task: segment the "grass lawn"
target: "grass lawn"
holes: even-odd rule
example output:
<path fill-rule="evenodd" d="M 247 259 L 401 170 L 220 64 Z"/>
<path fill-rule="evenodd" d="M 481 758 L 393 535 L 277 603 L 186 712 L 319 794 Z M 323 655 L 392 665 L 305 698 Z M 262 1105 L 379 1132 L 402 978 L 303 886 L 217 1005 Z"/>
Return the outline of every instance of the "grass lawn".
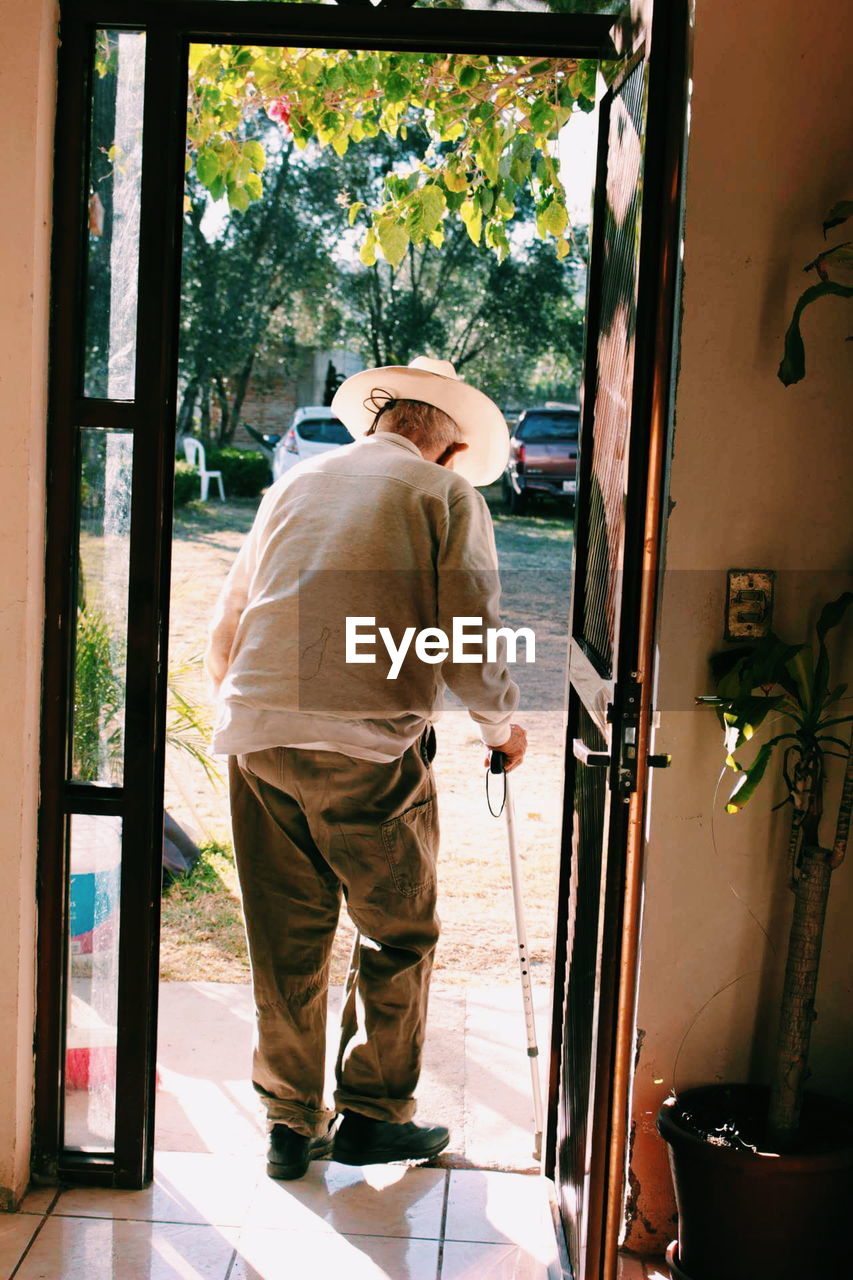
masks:
<path fill-rule="evenodd" d="M 562 801 L 566 616 L 571 555 L 571 525 L 565 513 L 552 508 L 523 518 L 505 516 L 494 493 L 486 493 L 493 510 L 504 588 L 504 622 L 535 627 L 537 663 L 514 670 L 523 694 L 518 719 L 529 729 L 530 749 L 524 766 L 513 776 L 532 968 L 545 980 L 550 963 Z M 435 764 L 442 832 L 439 911 L 444 926 L 436 960 L 436 979 L 443 983 L 515 982 L 518 974 L 504 820 L 491 817 L 486 806 L 482 745 L 473 723 L 461 708 L 450 706 L 437 725 L 439 749 Z M 247 981 L 249 972 L 230 837 L 225 780 L 211 781 L 188 753 L 169 746 L 165 801 L 170 812 L 202 844 L 202 860 L 191 876 L 168 887 L 163 898 L 161 977 L 165 980 Z M 255 513 L 256 501 L 208 502 L 177 511 L 173 552 L 170 669 L 179 671 L 180 690 L 207 709 L 207 691 L 199 661 L 208 622 L 219 588 Z M 354 934 L 344 911 L 333 956 L 332 982 L 344 981 Z"/>

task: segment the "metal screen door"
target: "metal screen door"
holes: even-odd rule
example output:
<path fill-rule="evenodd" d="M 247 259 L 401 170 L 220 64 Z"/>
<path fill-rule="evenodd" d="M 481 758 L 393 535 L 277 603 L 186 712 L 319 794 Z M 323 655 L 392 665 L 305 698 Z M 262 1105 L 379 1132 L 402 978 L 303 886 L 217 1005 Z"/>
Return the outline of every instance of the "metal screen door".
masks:
<path fill-rule="evenodd" d="M 626 33 L 625 61 L 602 100 L 592 234 L 570 639 L 566 779 L 553 1015 L 549 1166 L 553 1168 L 572 1269 L 579 1280 L 614 1277 L 623 1190 L 634 995 L 643 801 L 648 767 L 664 760 L 647 755 L 651 712 L 652 643 L 677 257 L 679 180 L 684 118 L 684 17 L 678 6 L 662 4 Z"/>

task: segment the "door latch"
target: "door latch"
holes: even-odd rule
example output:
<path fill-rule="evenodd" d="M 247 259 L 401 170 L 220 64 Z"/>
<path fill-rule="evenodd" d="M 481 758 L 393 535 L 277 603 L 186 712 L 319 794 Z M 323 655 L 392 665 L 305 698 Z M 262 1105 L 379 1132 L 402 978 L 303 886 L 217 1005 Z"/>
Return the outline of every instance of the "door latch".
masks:
<path fill-rule="evenodd" d="M 639 722 L 641 686 L 637 680 L 625 680 L 618 688 L 615 700 L 615 720 L 617 731 L 618 754 L 615 771 L 611 778 L 611 787 L 626 799 L 636 790 L 637 776 L 637 741 Z"/>
<path fill-rule="evenodd" d="M 582 739 L 574 738 L 572 744 L 574 758 L 587 767 L 609 767 L 611 760 L 610 753 L 595 752 L 584 743 Z"/>

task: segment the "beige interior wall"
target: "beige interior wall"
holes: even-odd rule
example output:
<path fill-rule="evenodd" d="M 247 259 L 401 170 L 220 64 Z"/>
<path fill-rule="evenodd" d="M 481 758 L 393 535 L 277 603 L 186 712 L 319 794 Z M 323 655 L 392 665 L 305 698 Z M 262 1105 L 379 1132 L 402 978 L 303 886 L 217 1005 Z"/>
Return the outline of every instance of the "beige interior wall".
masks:
<path fill-rule="evenodd" d="M 0 544 L 3 566 L 0 587 L 0 773 L 0 883 L 4 887 L 0 955 L 0 1208 L 12 1208 L 28 1182 L 32 1098 L 35 922 L 35 868 L 43 598 L 45 436 L 50 228 L 57 15 L 54 0 L 0 0 L 0 28 L 3 32 L 0 117 L 2 121 L 3 233 L 0 237 L 0 279 L 3 283 L 3 305 L 0 314 Z"/>
<path fill-rule="evenodd" d="M 806 315 L 807 378 L 786 390 L 775 376 L 793 300 L 811 279 L 800 270 L 820 250 L 822 217 L 837 199 L 853 198 L 853 118 L 849 61 L 838 0 L 814 0 L 805 16 L 799 0 L 780 0 L 772 7 L 733 0 L 696 0 L 686 205 L 683 316 L 664 586 L 659 644 L 661 722 L 655 746 L 673 754 L 672 769 L 655 774 L 650 820 L 638 1022 L 641 1038 L 632 1111 L 635 1128 L 627 1245 L 652 1252 L 675 1235 L 665 1147 L 654 1131 L 654 1115 L 671 1086 L 763 1077 L 775 1029 L 774 1016 L 790 914 L 784 857 L 786 816 L 769 813 L 769 791 L 736 818 L 724 814 L 722 786 L 712 827 L 714 791 L 721 764 L 719 730 L 713 712 L 692 706 L 693 695 L 709 691 L 707 656 L 722 646 L 725 573 L 728 566 L 777 570 L 776 625 L 781 634 L 798 641 L 813 624 L 819 604 L 850 584 L 841 571 L 850 566 L 853 415 L 853 351 L 843 340 L 853 329 L 849 304 L 833 298 Z M 813 1039 L 813 1086 L 853 1098 L 853 986 L 849 921 L 853 912 L 853 850 L 847 863 L 835 873 Z M 846 678 L 852 679 L 848 624 Z"/>

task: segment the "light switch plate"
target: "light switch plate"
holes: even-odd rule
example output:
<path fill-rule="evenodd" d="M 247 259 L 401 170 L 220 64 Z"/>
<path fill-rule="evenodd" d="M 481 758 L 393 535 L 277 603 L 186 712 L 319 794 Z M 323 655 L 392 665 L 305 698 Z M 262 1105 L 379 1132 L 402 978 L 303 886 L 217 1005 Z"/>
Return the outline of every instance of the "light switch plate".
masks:
<path fill-rule="evenodd" d="M 729 569 L 727 576 L 725 638 L 730 641 L 761 638 L 768 635 L 771 629 L 775 572 L 770 570 L 753 570 Z"/>

